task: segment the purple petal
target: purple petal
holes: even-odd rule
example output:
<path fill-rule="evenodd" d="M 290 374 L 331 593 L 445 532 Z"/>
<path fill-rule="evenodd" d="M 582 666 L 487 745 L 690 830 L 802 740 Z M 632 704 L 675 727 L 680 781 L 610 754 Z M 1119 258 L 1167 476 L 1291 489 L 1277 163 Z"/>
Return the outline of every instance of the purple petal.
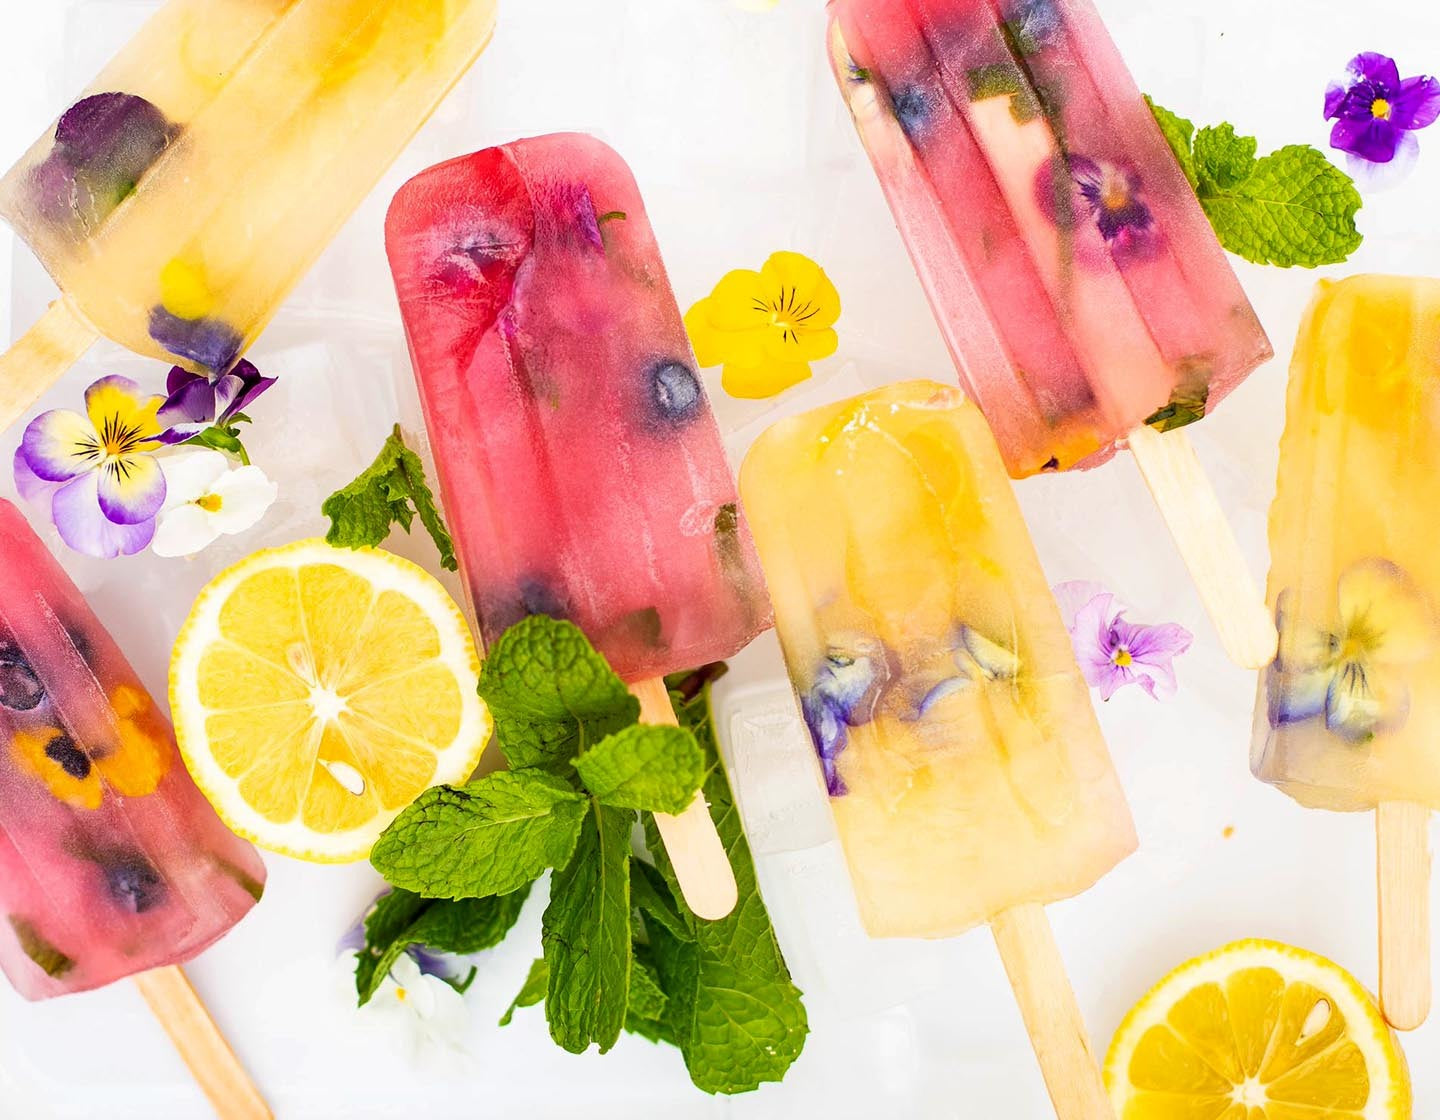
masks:
<path fill-rule="evenodd" d="M 230 369 L 245 342 L 241 333 L 223 321 L 216 319 L 189 320 L 180 318 L 162 307 L 156 306 L 150 312 L 149 332 L 152 339 L 172 354 L 192 361 L 208 370 L 218 372 Z"/>
<path fill-rule="evenodd" d="M 1076 655 L 1092 685 L 1098 683 L 1090 678 L 1089 666 L 1110 666 L 1113 647 L 1111 625 L 1118 612 L 1115 608 L 1113 594 L 1105 592 L 1096 596 L 1076 613 L 1071 633 Z"/>
<path fill-rule="evenodd" d="M 98 438 L 94 425 L 87 417 L 70 410 L 53 410 L 42 414 L 30 423 L 23 436 L 19 451 L 36 476 L 46 481 L 63 482 L 95 469 L 100 461 Z"/>
<path fill-rule="evenodd" d="M 1055 598 L 1061 612 L 1063 623 L 1067 631 L 1073 631 L 1078 613 L 1088 604 L 1099 596 L 1108 593 L 1102 584 L 1092 581 L 1073 580 L 1060 583 L 1052 589 Z"/>
<path fill-rule="evenodd" d="M 219 421 L 223 422 L 244 409 L 276 383 L 277 378 L 263 377 L 252 363 L 242 359 L 232 371 L 216 381 L 216 408 Z"/>
<path fill-rule="evenodd" d="M 1440 81 L 1433 77 L 1424 76 L 1410 78 L 1401 83 L 1400 90 L 1391 102 L 1390 120 L 1396 127 L 1407 130 L 1414 130 L 1427 127 L 1440 117 Z"/>
<path fill-rule="evenodd" d="M 1117 620 L 1117 630 L 1122 624 L 1125 630 L 1119 641 L 1127 648 L 1135 661 L 1147 665 L 1168 667 L 1172 659 L 1187 651 L 1192 644 L 1193 636 L 1188 630 L 1177 624 L 1166 624 L 1151 626 L 1126 622 L 1123 617 Z"/>
<path fill-rule="evenodd" d="M 1338 115 L 1351 87 L 1348 83 L 1333 82 L 1327 87 L 1324 104 L 1324 119 L 1332 119 Z"/>
<path fill-rule="evenodd" d="M 185 423 L 207 425 L 216 418 L 217 392 L 209 380 L 203 376 L 180 370 L 184 378 L 176 378 L 173 371 L 168 384 L 169 396 L 158 412 L 157 418 L 162 425 L 170 427 Z"/>
<path fill-rule="evenodd" d="M 97 558 L 106 559 L 138 553 L 148 546 L 154 535 L 155 520 L 132 525 L 119 525 L 107 518 L 101 510 L 98 497 L 99 475 L 93 472 L 70 482 L 56 491 L 52 503 L 52 517 L 62 539 L 73 550 Z"/>
<path fill-rule="evenodd" d="M 50 497 L 60 484 L 49 482 L 38 477 L 25 461 L 22 449 L 17 449 L 13 461 L 13 475 L 17 490 L 21 498 L 27 502 L 39 503 L 43 500 L 48 509 Z"/>
<path fill-rule="evenodd" d="M 108 461 L 98 473 L 98 504 L 105 516 L 118 525 L 138 525 L 154 519 L 163 505 L 167 491 L 166 480 L 157 460 L 151 456 L 142 454 Z"/>
<path fill-rule="evenodd" d="M 1402 131 L 1389 121 L 1373 117 L 1367 120 L 1337 120 L 1332 130 L 1330 142 L 1332 147 L 1373 163 L 1389 163 L 1395 156 Z"/>
<path fill-rule="evenodd" d="M 1377 52 L 1362 52 L 1351 59 L 1346 70 L 1360 79 L 1365 79 L 1378 86 L 1381 94 L 1395 91 L 1400 86 L 1400 78 L 1396 62 L 1388 56 Z"/>
<path fill-rule="evenodd" d="M 1108 702 L 1119 689 L 1137 680 L 1137 676 L 1131 669 L 1109 663 L 1105 672 L 1099 675 L 1097 680 L 1090 681 L 1087 674 L 1087 681 L 1094 687 L 1098 688 L 1102 701 Z"/>

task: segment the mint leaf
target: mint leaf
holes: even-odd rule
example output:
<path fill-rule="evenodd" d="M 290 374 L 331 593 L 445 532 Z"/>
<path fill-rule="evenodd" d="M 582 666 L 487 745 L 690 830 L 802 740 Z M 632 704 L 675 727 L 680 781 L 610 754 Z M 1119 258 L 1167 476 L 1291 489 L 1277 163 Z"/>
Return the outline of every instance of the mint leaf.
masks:
<path fill-rule="evenodd" d="M 565 1049 L 576 1054 L 597 1043 L 602 1053 L 612 1048 L 625 1024 L 632 963 L 629 881 L 633 814 L 606 808 L 592 801 L 571 861 L 553 875 L 550 900 L 542 920 L 542 946 L 549 973 L 545 1008 L 552 1038 Z"/>
<path fill-rule="evenodd" d="M 709 1093 L 737 1093 L 753 1090 L 764 1082 L 781 1080 L 803 1048 L 809 1025 L 799 990 L 793 985 L 756 886 L 754 868 L 733 798 L 722 769 L 716 764 L 709 772 L 704 791 L 737 878 L 740 900 L 734 913 L 717 922 L 700 921 L 686 910 L 652 819 L 646 818 L 647 839 L 658 866 L 685 917 L 693 940 L 685 941 L 673 935 L 661 921 L 643 920 L 667 1002 L 664 1023 L 683 1055 L 693 1083 Z M 680 708 L 681 723 L 692 729 L 710 761 L 717 759 L 706 691 Z"/>
<path fill-rule="evenodd" d="M 1363 241 L 1354 221 L 1363 201 L 1351 178 L 1309 145 L 1291 145 L 1258 159 L 1255 138 L 1238 135 L 1229 123 L 1194 131 L 1193 124 L 1147 99 L 1154 116 L 1195 192 L 1222 246 L 1252 263 L 1308 267 L 1344 262 Z"/>
<path fill-rule="evenodd" d="M 574 851 L 587 804 L 585 797 L 565 781 L 537 770 L 498 772 L 461 787 L 438 786 L 426 791 L 385 830 L 371 852 L 371 862 L 390 883 L 429 898 L 473 898 L 508 894 L 529 884 L 548 868 L 565 865 Z"/>
<path fill-rule="evenodd" d="M 1202 128 L 1195 136 L 1193 152 L 1200 193 L 1214 194 L 1229 190 L 1251 177 L 1256 163 L 1257 139 L 1238 135 L 1230 124 L 1226 123 L 1218 126 Z"/>
<path fill-rule="evenodd" d="M 1173 152 L 1192 188 L 1197 186 L 1197 175 L 1192 150 L 1192 143 L 1195 130 L 1192 122 L 1158 105 L 1147 95 L 1145 99 L 1160 127 L 1162 133 Z"/>
<path fill-rule="evenodd" d="M 1258 160 L 1251 175 L 1232 189 L 1200 200 L 1224 247 L 1254 263 L 1308 267 L 1343 262 L 1357 249 L 1363 240 L 1353 220 L 1361 205 L 1361 197 L 1352 180 L 1315 148 L 1293 144 Z"/>
<path fill-rule="evenodd" d="M 365 922 L 366 945 L 357 958 L 356 983 L 360 1006 L 368 1002 L 379 988 L 397 959 L 413 945 L 420 945 L 438 953 L 472 954 L 498 945 L 516 922 L 529 892 L 528 886 L 507 895 L 480 899 L 432 900 L 397 888 L 379 899 Z"/>
<path fill-rule="evenodd" d="M 523 986 L 499 1022 L 499 1026 L 509 1026 L 516 1010 L 537 1005 L 544 1001 L 548 987 L 549 969 L 547 962 L 542 957 L 533 962 Z"/>
<path fill-rule="evenodd" d="M 573 763 L 587 789 L 602 803 L 612 807 L 678 814 L 689 805 L 704 779 L 705 756 L 691 733 L 677 727 L 635 725 L 609 736 L 577 758 Z"/>
<path fill-rule="evenodd" d="M 625 1025 L 626 1032 L 639 1035 L 653 1042 L 674 1042 L 665 1023 L 665 1015 L 668 999 L 661 986 L 659 976 L 647 946 L 636 945 Z"/>
<path fill-rule="evenodd" d="M 15 937 L 25 955 L 49 977 L 57 979 L 62 978 L 74 968 L 75 961 L 46 940 L 29 920 L 11 915 L 8 919 Z"/>
<path fill-rule="evenodd" d="M 573 773 L 569 762 L 587 747 L 637 721 L 639 712 L 638 702 L 574 624 L 537 615 L 526 619 L 507 630 L 495 644 L 484 663 L 479 688 L 495 720 L 497 740 L 511 767 L 541 767 L 560 774 Z"/>
<path fill-rule="evenodd" d="M 674 937 L 680 940 L 693 940 L 693 933 L 678 908 L 670 889 L 660 871 L 650 864 L 638 859 L 631 863 L 631 893 L 634 906 L 646 919 L 657 922 Z"/>
<path fill-rule="evenodd" d="M 423 462 L 406 446 L 398 423 L 374 463 L 346 487 L 332 494 L 322 505 L 322 513 L 332 521 L 325 540 L 332 545 L 348 548 L 380 547 L 389 535 L 392 525 L 398 522 L 408 533 L 417 515 L 440 552 L 442 567 L 453 572 L 458 566 L 452 539 L 440 515 L 432 492 L 426 481 Z"/>

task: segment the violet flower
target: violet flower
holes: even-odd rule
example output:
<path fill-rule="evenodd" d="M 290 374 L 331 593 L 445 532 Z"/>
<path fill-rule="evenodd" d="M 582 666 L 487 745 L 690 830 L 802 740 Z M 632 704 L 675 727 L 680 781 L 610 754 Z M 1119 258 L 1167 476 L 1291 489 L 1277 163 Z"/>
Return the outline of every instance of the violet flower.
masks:
<path fill-rule="evenodd" d="M 1090 686 L 1099 689 L 1102 700 L 1107 701 L 1122 687 L 1136 683 L 1155 699 L 1170 697 L 1177 687 L 1173 659 L 1188 650 L 1194 637 L 1178 624 L 1148 625 L 1130 622 L 1114 595 L 1098 584 L 1075 581 L 1055 587 L 1082 673 Z"/>
<path fill-rule="evenodd" d="M 1118 267 L 1153 259 L 1163 244 L 1160 228 L 1145 198 L 1141 176 L 1134 167 L 1072 154 L 1064 159 L 1047 161 L 1036 174 L 1035 191 L 1040 207 L 1055 225 L 1077 237 L 1076 255 L 1093 266 L 1108 256 Z"/>
<path fill-rule="evenodd" d="M 183 444 L 212 427 L 231 428 L 244 409 L 276 383 L 276 378 L 262 376 L 254 365 L 243 359 L 228 373 L 212 378 L 175 367 L 170 372 L 167 382 L 167 398 L 158 413 L 158 420 L 169 429 L 158 437 L 166 445 Z"/>
<path fill-rule="evenodd" d="M 838 771 L 838 760 L 848 743 L 848 729 L 869 722 L 874 717 L 879 695 L 890 675 L 887 654 L 878 639 L 857 635 L 830 645 L 810 687 L 801 697 L 802 712 L 824 772 L 827 790 L 831 796 L 843 796 L 848 790 Z"/>
<path fill-rule="evenodd" d="M 1364 52 L 1349 60 L 1344 78 L 1328 86 L 1324 107 L 1325 120 L 1335 120 L 1330 139 L 1331 146 L 1370 164 L 1390 164 L 1398 158 L 1412 158 L 1419 147 L 1413 132 L 1432 124 L 1440 115 L 1440 81 L 1428 75 L 1401 79 L 1395 60 L 1378 52 Z"/>

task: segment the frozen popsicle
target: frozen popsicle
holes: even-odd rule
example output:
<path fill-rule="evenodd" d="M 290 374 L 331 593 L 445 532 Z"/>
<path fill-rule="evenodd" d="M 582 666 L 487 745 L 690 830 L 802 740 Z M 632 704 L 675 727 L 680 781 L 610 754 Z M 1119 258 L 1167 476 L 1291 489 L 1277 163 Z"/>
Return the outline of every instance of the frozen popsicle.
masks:
<path fill-rule="evenodd" d="M 1300 330 L 1291 370 L 1277 494 L 1271 513 L 1269 594 L 1280 630 L 1279 654 L 1263 681 L 1252 760 L 1253 772 L 1308 806 L 1336 810 L 1376 810 L 1379 848 L 1382 1004 L 1393 1025 L 1409 1030 L 1425 1019 L 1429 1004 L 1427 814 L 1440 806 L 1440 599 L 1440 562 L 1432 507 L 1440 486 L 1440 280 L 1376 276 L 1321 283 Z"/>
<path fill-rule="evenodd" d="M 1200 419 L 1273 352 L 1187 180 L 1088 0 L 829 0 L 831 53 L 836 75 L 955 361 L 962 385 L 984 412 L 1013 477 L 1097 465 L 1125 444 L 1134 451 L 1231 656 L 1247 667 L 1262 667 L 1274 653 L 1274 633 L 1232 535 L 1179 427 Z"/>
<path fill-rule="evenodd" d="M 62 298 L 0 364 L 0 430 L 9 426 L 100 333 L 135 351 L 201 372 L 224 372 L 264 328 L 286 295 L 489 40 L 497 0 L 169 0 L 0 183 L 0 212 L 33 249 L 62 289 Z"/>
<path fill-rule="evenodd" d="M 865 926 L 874 936 L 942 938 L 990 922 L 1059 1112 L 1063 1118 L 1109 1115 L 1097 1068 L 1043 914 L 1043 905 L 1084 891 L 1136 847 L 1132 822 L 1061 619 L 1026 531 L 997 447 L 978 410 L 956 388 L 913 380 L 778 423 L 759 438 L 743 464 L 740 484 L 771 593 L 787 665 L 821 765 Z"/>
<path fill-rule="evenodd" d="M 645 719 L 673 721 L 663 675 L 728 657 L 770 625 L 770 610 L 725 455 L 638 188 L 622 158 L 591 136 L 568 134 L 520 141 L 432 167 L 401 189 L 388 215 L 387 244 L 446 506 L 471 600 L 487 644 L 526 615 L 542 613 L 576 622 L 641 698 Z M 697 914 L 720 917 L 734 904 L 734 881 L 705 807 L 698 800 L 683 818 L 662 818 L 662 832 L 687 898 Z"/>
<path fill-rule="evenodd" d="M 0 966 L 22 997 L 40 999 L 91 989 L 134 976 L 164 1021 L 183 1015 L 190 1023 L 177 1044 L 226 1099 L 224 1116 L 269 1114 L 175 966 L 201 953 L 251 910 L 262 893 L 266 870 L 253 848 L 227 830 L 183 769 L 167 720 L 83 599 L 13 506 L 0 500 L 0 841 Z"/>

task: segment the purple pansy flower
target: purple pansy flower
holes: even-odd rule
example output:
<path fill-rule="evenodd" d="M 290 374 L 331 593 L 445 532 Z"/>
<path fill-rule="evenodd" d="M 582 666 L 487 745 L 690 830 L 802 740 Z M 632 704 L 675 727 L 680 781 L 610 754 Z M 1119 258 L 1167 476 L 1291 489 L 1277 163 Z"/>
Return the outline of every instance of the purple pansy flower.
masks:
<path fill-rule="evenodd" d="M 1324 112 L 1326 120 L 1335 120 L 1330 139 L 1331 146 L 1370 164 L 1390 164 L 1398 158 L 1412 158 L 1419 146 L 1412 133 L 1433 123 L 1440 115 L 1440 81 L 1427 75 L 1401 79 L 1395 60 L 1377 52 L 1363 52 L 1350 60 L 1344 78 L 1327 87 Z"/>
<path fill-rule="evenodd" d="M 175 366 L 170 372 L 167 382 L 167 398 L 158 413 L 158 421 L 167 428 L 158 438 L 164 444 L 171 445 L 183 443 L 212 426 L 228 427 L 237 415 L 275 384 L 276 378 L 262 376 L 256 367 L 247 360 L 241 360 L 231 371 L 213 379 Z"/>
<path fill-rule="evenodd" d="M 1046 162 L 1037 173 L 1035 189 L 1042 211 L 1060 228 L 1077 235 L 1077 256 L 1095 265 L 1107 255 L 1119 267 L 1154 258 L 1162 244 L 1160 229 L 1145 198 L 1141 176 L 1134 167 L 1073 154 L 1061 159 Z M 1086 244 L 1088 232 L 1092 243 Z"/>
<path fill-rule="evenodd" d="M 133 554 L 147 547 L 154 535 L 156 518 L 167 495 L 164 475 L 152 452 L 160 448 L 161 425 L 156 417 L 163 398 L 143 396 L 139 385 L 124 377 L 110 376 L 97 381 L 86 391 L 86 414 L 56 409 L 38 416 L 27 428 L 14 458 L 15 482 L 26 500 L 49 503 L 51 515 L 66 545 L 79 552 L 102 558 Z"/>
<path fill-rule="evenodd" d="M 244 337 L 238 330 L 223 320 L 212 317 L 188 319 L 174 313 L 163 306 L 155 306 L 150 311 L 149 330 L 150 337 L 172 355 L 194 362 L 208 371 L 227 371 L 235 362 L 244 345 Z"/>
<path fill-rule="evenodd" d="M 1188 650 L 1193 639 L 1189 631 L 1176 624 L 1148 625 L 1130 622 L 1114 595 L 1099 585 L 1077 581 L 1059 585 L 1055 588 L 1083 675 L 1090 686 L 1099 689 L 1102 700 L 1108 701 L 1120 688 L 1135 683 L 1156 699 L 1171 696 L 1177 687 L 1173 659 Z"/>
<path fill-rule="evenodd" d="M 830 645 L 810 687 L 801 697 L 802 712 L 824 772 L 827 789 L 831 796 L 842 796 L 849 791 L 838 772 L 838 759 L 848 743 L 848 729 L 873 720 L 880 692 L 889 677 L 888 658 L 878 639 L 858 635 Z"/>

